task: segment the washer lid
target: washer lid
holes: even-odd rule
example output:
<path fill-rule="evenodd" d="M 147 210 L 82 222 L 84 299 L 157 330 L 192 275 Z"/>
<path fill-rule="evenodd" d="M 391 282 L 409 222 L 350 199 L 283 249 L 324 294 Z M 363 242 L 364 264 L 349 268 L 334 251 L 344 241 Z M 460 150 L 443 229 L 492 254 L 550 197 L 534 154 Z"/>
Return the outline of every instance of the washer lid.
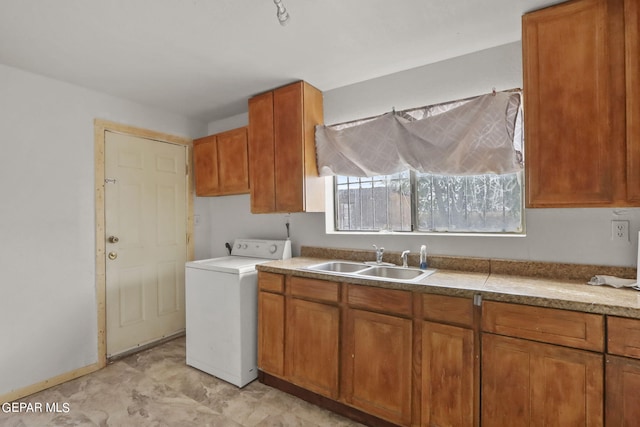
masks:
<path fill-rule="evenodd" d="M 270 259 L 248 257 L 234 256 L 223 257 L 193 261 L 185 263 L 186 268 L 192 268 L 236 274 L 255 271 L 255 265 L 271 261 Z"/>

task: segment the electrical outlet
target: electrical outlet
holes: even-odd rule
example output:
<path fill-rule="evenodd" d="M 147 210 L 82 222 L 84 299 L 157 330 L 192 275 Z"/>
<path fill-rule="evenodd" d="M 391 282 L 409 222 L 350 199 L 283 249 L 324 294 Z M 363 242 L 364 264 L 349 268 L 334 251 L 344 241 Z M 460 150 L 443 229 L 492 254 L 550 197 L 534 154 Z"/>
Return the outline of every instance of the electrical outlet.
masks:
<path fill-rule="evenodd" d="M 624 242 L 629 242 L 629 220 L 611 220 L 611 240 L 615 241 Z"/>

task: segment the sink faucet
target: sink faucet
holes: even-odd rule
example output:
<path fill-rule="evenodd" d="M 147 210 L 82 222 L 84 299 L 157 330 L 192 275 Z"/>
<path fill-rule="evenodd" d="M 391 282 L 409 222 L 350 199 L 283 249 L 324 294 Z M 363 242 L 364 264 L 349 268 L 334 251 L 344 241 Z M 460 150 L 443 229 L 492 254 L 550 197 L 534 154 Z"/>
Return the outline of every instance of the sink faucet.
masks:
<path fill-rule="evenodd" d="M 377 264 L 381 264 L 383 260 L 384 247 L 383 247 L 378 248 L 375 244 L 373 246 L 376 252 L 376 262 Z"/>
<path fill-rule="evenodd" d="M 408 250 L 406 250 L 402 252 L 401 256 L 402 260 L 403 268 L 407 268 L 408 266 L 408 254 L 411 252 Z"/>

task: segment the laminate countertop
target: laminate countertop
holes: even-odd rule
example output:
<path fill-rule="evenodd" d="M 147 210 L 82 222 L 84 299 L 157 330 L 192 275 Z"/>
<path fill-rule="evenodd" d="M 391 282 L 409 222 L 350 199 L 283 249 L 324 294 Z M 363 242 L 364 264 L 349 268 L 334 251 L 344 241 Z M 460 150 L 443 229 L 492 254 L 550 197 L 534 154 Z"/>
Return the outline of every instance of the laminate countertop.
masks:
<path fill-rule="evenodd" d="M 304 268 L 329 260 L 361 261 L 357 256 L 337 257 L 302 256 L 284 260 L 273 261 L 255 266 L 259 271 L 384 288 L 406 290 L 416 292 L 465 297 L 482 296 L 483 300 L 499 301 L 634 318 L 640 319 L 640 291 L 626 288 L 617 289 L 609 286 L 595 286 L 587 284 L 588 279 L 566 278 L 533 277 L 506 273 L 504 268 L 478 268 L 479 263 L 474 260 L 470 269 L 479 271 L 465 271 L 438 267 L 436 272 L 417 282 L 397 282 L 313 271 Z M 553 273 L 553 264 L 546 269 L 544 263 L 532 263 L 539 269 Z M 531 263 L 524 263 L 513 271 L 531 271 Z M 576 269 L 584 275 L 584 266 L 577 265 Z M 628 275 L 631 270 L 623 267 L 622 272 Z M 341 255 L 341 252 L 328 252 L 329 255 Z M 593 274 L 611 274 L 610 270 Z M 563 270 L 575 271 L 564 265 Z M 571 277 L 577 274 L 557 274 Z M 594 266 L 593 271 L 598 271 Z"/>

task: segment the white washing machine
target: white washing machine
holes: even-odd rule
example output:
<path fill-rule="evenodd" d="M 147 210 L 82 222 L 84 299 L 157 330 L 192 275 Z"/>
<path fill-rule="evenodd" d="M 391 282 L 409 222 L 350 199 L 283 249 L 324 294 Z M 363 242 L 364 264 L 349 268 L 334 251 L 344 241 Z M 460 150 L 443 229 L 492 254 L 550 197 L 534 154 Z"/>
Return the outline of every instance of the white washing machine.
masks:
<path fill-rule="evenodd" d="M 187 262 L 185 268 L 186 340 L 186 364 L 208 373 L 241 388 L 257 378 L 257 272 L 255 265 L 278 259 L 286 259 L 291 257 L 291 246 L 289 240 L 236 239 L 230 256 Z"/>

